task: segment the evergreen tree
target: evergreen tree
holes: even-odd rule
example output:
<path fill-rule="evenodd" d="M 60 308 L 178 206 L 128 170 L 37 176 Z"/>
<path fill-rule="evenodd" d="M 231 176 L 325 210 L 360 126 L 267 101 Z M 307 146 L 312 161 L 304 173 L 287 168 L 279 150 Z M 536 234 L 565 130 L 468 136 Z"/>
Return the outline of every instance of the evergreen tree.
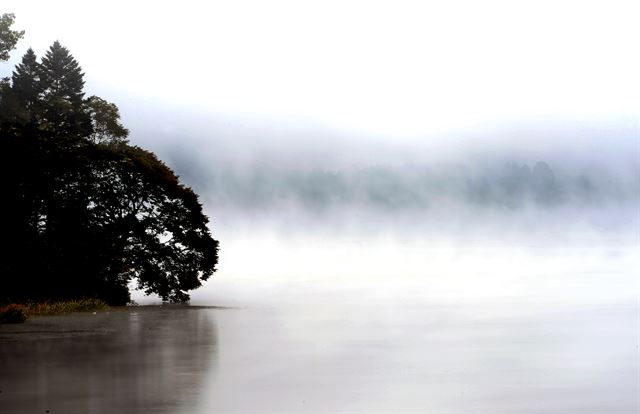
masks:
<path fill-rule="evenodd" d="M 29 48 L 23 57 L 21 63 L 16 66 L 12 76 L 12 93 L 23 113 L 25 121 L 36 122 L 41 115 L 39 112 L 42 108 L 41 104 L 43 91 L 43 85 L 41 79 L 41 65 L 37 62 L 37 58 L 33 49 Z"/>
<path fill-rule="evenodd" d="M 59 138 L 63 138 L 76 144 L 78 139 L 88 136 L 91 132 L 91 123 L 89 115 L 82 110 L 84 93 L 84 76 L 78 63 L 65 47 L 56 40 L 45 55 L 41 62 L 42 72 L 43 100 L 45 106 L 43 124 L 43 128 Z"/>
<path fill-rule="evenodd" d="M 68 50 L 57 41 L 55 41 L 42 59 L 43 77 L 46 86 L 45 95 L 46 99 L 63 99 L 76 106 L 81 105 L 84 94 L 84 76 L 78 63 Z"/>

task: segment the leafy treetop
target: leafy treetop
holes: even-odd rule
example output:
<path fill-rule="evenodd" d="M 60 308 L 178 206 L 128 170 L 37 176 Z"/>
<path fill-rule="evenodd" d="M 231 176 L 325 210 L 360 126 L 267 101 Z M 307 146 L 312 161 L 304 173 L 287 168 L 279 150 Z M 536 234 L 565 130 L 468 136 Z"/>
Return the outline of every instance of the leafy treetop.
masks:
<path fill-rule="evenodd" d="M 10 13 L 7 13 L 0 15 L 0 61 L 8 61 L 10 51 L 14 49 L 17 43 L 24 35 L 24 31 L 20 31 L 12 30 L 11 27 L 15 20 L 15 15 Z"/>

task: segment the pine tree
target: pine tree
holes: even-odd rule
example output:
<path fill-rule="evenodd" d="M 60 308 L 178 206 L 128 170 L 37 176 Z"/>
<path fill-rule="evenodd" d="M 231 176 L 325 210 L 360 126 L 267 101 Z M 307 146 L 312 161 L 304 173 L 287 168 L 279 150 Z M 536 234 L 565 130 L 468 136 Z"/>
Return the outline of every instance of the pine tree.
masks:
<path fill-rule="evenodd" d="M 57 40 L 46 53 L 41 63 L 42 71 L 43 98 L 46 108 L 44 115 L 43 128 L 57 137 L 77 142 L 79 138 L 87 137 L 91 132 L 91 121 L 89 116 L 82 110 L 84 93 L 84 76 L 78 63 L 65 47 L 64 48 Z"/>
<path fill-rule="evenodd" d="M 43 78 L 46 87 L 45 94 L 48 99 L 64 99 L 75 105 L 80 105 L 84 96 L 84 76 L 79 65 L 75 59 L 57 40 L 46 53 L 42 60 Z"/>
<path fill-rule="evenodd" d="M 21 63 L 16 66 L 12 76 L 12 92 L 15 98 L 25 113 L 27 119 L 33 122 L 37 121 L 43 90 L 41 79 L 41 65 L 37 62 L 37 58 L 33 49 L 29 48 L 23 57 Z"/>

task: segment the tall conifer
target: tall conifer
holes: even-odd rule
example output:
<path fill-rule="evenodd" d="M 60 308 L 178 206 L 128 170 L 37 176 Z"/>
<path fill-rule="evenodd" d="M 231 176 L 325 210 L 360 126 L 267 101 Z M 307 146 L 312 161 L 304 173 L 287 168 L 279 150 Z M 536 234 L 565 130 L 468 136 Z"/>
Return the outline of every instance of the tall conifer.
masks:
<path fill-rule="evenodd" d="M 43 80 L 46 87 L 45 94 L 48 99 L 64 99 L 75 105 L 80 105 L 84 96 L 84 76 L 78 63 L 68 50 L 56 40 L 42 59 L 43 76 Z"/>
<path fill-rule="evenodd" d="M 42 59 L 42 78 L 44 102 L 46 106 L 45 117 L 45 129 L 57 136 L 70 140 L 87 137 L 91 132 L 91 122 L 89 116 L 82 109 L 84 93 L 84 76 L 78 63 L 65 47 L 56 40 Z"/>
<path fill-rule="evenodd" d="M 30 119 L 35 121 L 43 90 L 41 79 L 41 65 L 37 62 L 37 58 L 33 49 L 29 48 L 23 57 L 21 63 L 17 65 L 12 76 L 12 92 L 17 101 L 27 114 L 30 115 Z"/>

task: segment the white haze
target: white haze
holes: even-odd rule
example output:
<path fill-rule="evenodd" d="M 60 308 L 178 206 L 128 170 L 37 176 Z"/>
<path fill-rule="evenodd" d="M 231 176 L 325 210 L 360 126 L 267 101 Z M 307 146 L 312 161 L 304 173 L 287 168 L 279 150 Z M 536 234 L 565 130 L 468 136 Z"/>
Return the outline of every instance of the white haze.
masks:
<path fill-rule="evenodd" d="M 40 56 L 56 38 L 70 49 L 86 70 L 89 90 L 121 105 L 131 104 L 139 110 L 151 104 L 170 105 L 186 111 L 205 110 L 209 115 L 242 117 L 246 120 L 263 119 L 277 126 L 284 120 L 353 132 L 379 134 L 408 139 L 437 139 L 439 134 L 499 127 L 505 123 L 536 123 L 552 120 L 557 122 L 638 125 L 640 56 L 635 51 L 640 33 L 636 20 L 640 7 L 635 1 L 539 1 L 534 3 L 507 1 L 308 1 L 219 1 L 145 2 L 115 1 L 89 4 L 82 1 L 4 0 L 2 9 L 17 13 L 17 27 L 27 30 L 16 56 L 32 45 Z M 135 116 L 134 111 L 123 114 L 126 121 Z"/>
<path fill-rule="evenodd" d="M 0 75 L 6 75 L 29 45 L 41 56 L 55 39 L 70 49 L 86 73 L 86 91 L 118 104 L 132 143 L 155 151 L 201 196 L 214 235 L 221 243 L 219 270 L 192 296 L 192 304 L 234 307 L 196 312 L 219 339 L 188 376 L 174 375 L 184 359 L 169 346 L 181 333 L 162 339 L 169 348 L 151 363 L 169 374 L 151 376 L 152 387 L 132 388 L 134 397 L 143 400 L 160 380 L 192 379 L 205 372 L 202 388 L 190 384 L 180 407 L 172 405 L 168 412 L 293 412 L 638 413 L 638 313 L 640 253 L 640 55 L 638 51 L 640 3 L 636 1 L 211 1 L 151 2 L 115 0 L 111 2 L 3 0 L 1 12 L 16 12 L 16 26 L 27 34 Z M 134 298 L 141 303 L 159 302 L 136 291 Z M 127 370 L 127 383 L 141 385 L 134 372 Z"/>

